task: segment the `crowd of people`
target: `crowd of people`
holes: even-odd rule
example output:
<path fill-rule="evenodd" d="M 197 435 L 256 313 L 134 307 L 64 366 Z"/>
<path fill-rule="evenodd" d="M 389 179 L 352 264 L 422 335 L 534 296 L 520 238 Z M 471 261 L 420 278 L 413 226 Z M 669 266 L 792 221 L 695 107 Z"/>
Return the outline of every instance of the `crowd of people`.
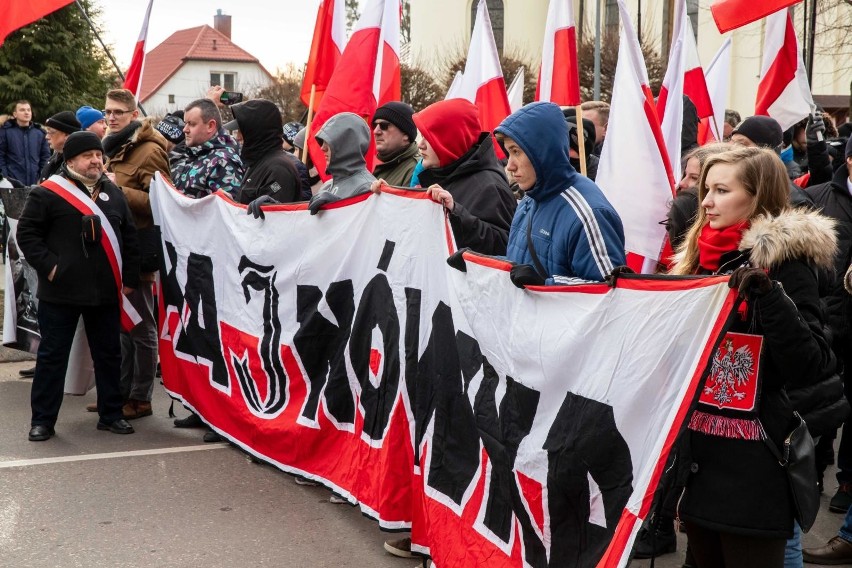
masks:
<path fill-rule="evenodd" d="M 329 203 L 389 186 L 422 189 L 445 209 L 460 252 L 447 259 L 451 266 L 464 269 L 463 250 L 504 257 L 513 263 L 509 276 L 516 287 L 615 281 L 628 270 L 621 218 L 594 181 L 598 155 L 604 150 L 610 106 L 600 100 L 583 103 L 580 129 L 575 115 L 547 102 L 529 103 L 505 119 L 493 132 L 483 131 L 476 106 L 462 99 L 444 100 L 417 111 L 399 100 L 380 106 L 371 118 L 341 112 L 312 134 L 324 155 L 329 179 L 323 183 L 306 154 L 308 130 L 297 122 L 285 122 L 274 102 L 256 99 L 230 106 L 234 121 L 222 122 L 222 87 L 214 87 L 203 97 L 160 119 L 142 118 L 133 93 L 119 88 L 106 93 L 104 111 L 88 105 L 59 112 L 39 125 L 28 101 L 17 101 L 0 130 L 0 173 L 29 194 L 17 228 L 18 247 L 38 274 L 38 318 L 41 334 L 33 377 L 30 441 L 46 441 L 55 435 L 69 353 L 78 319 L 83 318 L 94 364 L 98 400 L 87 409 L 98 414 L 97 428 L 119 434 L 133 434 L 131 422 L 149 415 L 158 361 L 154 287 L 161 246 L 148 198 L 151 181 L 157 171 L 191 199 L 222 191 L 262 223 L 266 205 L 304 201 L 315 216 Z M 682 172 L 665 222 L 673 254 L 660 260 L 659 272 L 677 275 L 727 275 L 742 303 L 714 361 L 742 346 L 759 345 L 750 366 L 741 374 L 735 397 L 716 388 L 712 371 L 681 435 L 649 520 L 636 539 L 634 557 L 645 558 L 673 552 L 678 525 L 688 534 L 687 567 L 772 568 L 852 562 L 852 431 L 845 430 L 852 387 L 852 281 L 847 274 L 852 257 L 852 143 L 849 122 L 836 128 L 830 116 L 818 112 L 785 132 L 774 118 L 726 112 L 724 141 L 699 147 L 695 115 L 685 112 Z M 837 459 L 839 488 L 831 500 L 831 511 L 848 514 L 839 535 L 821 548 L 801 551 L 800 523 L 785 472 L 767 446 L 782 446 L 798 415 L 803 417 L 816 444 L 816 475 L 822 492 L 824 471 Z M 411 557 L 410 538 L 385 543 L 390 553 Z M 206 427 L 200 416 L 175 419 L 175 427 Z M 376 150 L 376 167 L 367 169 L 371 147 Z M 222 439 L 209 429 L 204 441 Z"/>

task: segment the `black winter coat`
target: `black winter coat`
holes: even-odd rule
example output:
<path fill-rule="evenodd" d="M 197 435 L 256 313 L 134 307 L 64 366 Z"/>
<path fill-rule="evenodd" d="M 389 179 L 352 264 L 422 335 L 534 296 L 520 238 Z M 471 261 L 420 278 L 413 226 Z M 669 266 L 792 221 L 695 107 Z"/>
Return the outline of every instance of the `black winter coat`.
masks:
<path fill-rule="evenodd" d="M 458 248 L 468 247 L 477 252 L 489 255 L 505 255 L 509 231 L 517 204 L 502 167 L 496 157 L 490 133 L 483 133 L 476 144 L 465 154 L 457 160 L 443 167 L 425 169 L 419 175 L 420 185 L 425 188 L 437 183 L 452 195 L 455 206 L 449 216 Z"/>
<path fill-rule="evenodd" d="M 34 186 L 30 192 L 19 220 L 17 230 L 18 246 L 38 275 L 38 289 L 37 296 L 40 300 L 66 305 L 89 306 L 116 304 L 119 298 L 111 268 L 102 244 L 84 244 L 82 238 L 82 214 L 60 196 L 41 186 Z M 94 200 L 108 218 L 121 246 L 123 285 L 135 289 L 139 284 L 139 252 L 135 225 L 123 192 L 103 175 L 98 183 L 99 194 Z M 71 180 L 81 193 L 89 195 L 84 185 Z M 53 281 L 48 281 L 48 275 L 57 266 Z M 66 174 L 63 167 L 59 175 Z"/>
<path fill-rule="evenodd" d="M 757 218 L 744 234 L 739 250 L 723 255 L 720 273 L 726 274 L 745 264 L 767 269 L 774 285 L 769 294 L 749 300 L 745 320 L 737 319 L 729 331 L 762 336 L 763 344 L 758 358 L 760 387 L 756 411 L 735 413 L 700 402 L 691 418 L 687 438 L 688 452 L 686 462 L 690 472 L 679 508 L 680 518 L 715 531 L 767 538 L 788 538 L 792 535 L 793 511 L 786 474 L 760 437 L 736 434 L 755 424 L 780 447 L 791 428 L 793 406 L 786 392 L 816 387 L 835 374 L 837 363 L 823 330 L 823 317 L 819 294 L 818 269 L 831 264 L 835 245 L 831 221 L 817 213 L 791 210 L 771 218 Z"/>
<path fill-rule="evenodd" d="M 38 182 L 40 183 L 47 179 L 53 175 L 58 173 L 60 169 L 64 164 L 64 158 L 62 152 L 53 152 L 49 159 L 42 169 Z"/>

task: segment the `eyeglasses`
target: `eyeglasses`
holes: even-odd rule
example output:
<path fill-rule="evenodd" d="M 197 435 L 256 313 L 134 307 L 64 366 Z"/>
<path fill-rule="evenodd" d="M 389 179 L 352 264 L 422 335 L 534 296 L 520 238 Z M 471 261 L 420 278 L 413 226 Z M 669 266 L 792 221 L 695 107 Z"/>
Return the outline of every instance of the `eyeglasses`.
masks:
<path fill-rule="evenodd" d="M 378 121 L 374 122 L 374 127 L 377 126 L 379 127 L 381 131 L 387 131 L 391 124 L 389 122 L 381 121 Z"/>
<path fill-rule="evenodd" d="M 102 111 L 104 115 L 106 117 L 113 114 L 116 118 L 120 118 L 124 115 L 134 111 L 126 110 L 113 110 L 105 109 Z"/>

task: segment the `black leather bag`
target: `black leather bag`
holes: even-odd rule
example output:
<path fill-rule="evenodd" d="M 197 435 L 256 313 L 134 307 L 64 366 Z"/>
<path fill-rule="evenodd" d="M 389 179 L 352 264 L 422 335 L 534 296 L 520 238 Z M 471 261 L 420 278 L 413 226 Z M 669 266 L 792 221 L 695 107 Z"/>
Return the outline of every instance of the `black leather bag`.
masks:
<path fill-rule="evenodd" d="M 782 450 L 778 448 L 770 438 L 764 436 L 764 441 L 781 466 L 785 469 L 790 486 L 795 512 L 795 516 L 803 532 L 808 532 L 813 525 L 818 513 L 820 504 L 817 475 L 815 465 L 815 445 L 804 420 L 798 413 L 794 411 L 793 428 L 786 438 Z"/>
<path fill-rule="evenodd" d="M 140 272 L 145 273 L 155 272 L 159 270 L 162 251 L 161 231 L 159 226 L 155 225 L 151 227 L 137 230 L 137 236 L 139 244 L 140 254 Z"/>

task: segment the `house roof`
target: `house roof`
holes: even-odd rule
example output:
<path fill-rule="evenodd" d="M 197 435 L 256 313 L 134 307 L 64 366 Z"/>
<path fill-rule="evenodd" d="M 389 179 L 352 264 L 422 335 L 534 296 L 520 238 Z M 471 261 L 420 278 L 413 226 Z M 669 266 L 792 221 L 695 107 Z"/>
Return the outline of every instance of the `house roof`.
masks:
<path fill-rule="evenodd" d="M 256 63 L 267 75 L 272 75 L 260 64 L 258 59 L 232 42 L 228 37 L 208 25 L 177 31 L 146 54 L 139 96 L 140 101 L 143 102 L 152 95 L 188 61 L 215 61 Z"/>

